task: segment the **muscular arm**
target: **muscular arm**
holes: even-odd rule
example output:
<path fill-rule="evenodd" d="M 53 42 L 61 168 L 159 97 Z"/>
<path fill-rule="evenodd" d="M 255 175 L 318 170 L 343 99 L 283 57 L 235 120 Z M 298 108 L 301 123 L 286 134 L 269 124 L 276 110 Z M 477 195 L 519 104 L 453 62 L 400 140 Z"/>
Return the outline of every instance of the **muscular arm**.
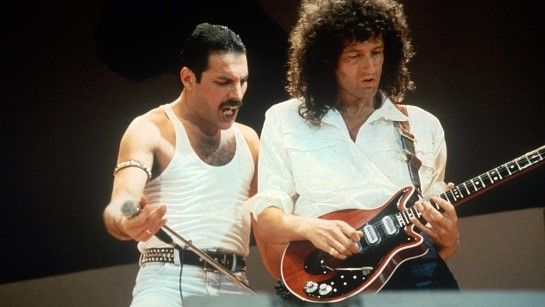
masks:
<path fill-rule="evenodd" d="M 145 185 L 148 179 L 146 172 L 141 169 L 134 167 L 129 167 L 121 170 L 117 173 L 114 179 L 111 200 L 104 210 L 103 215 L 105 226 L 108 232 L 114 237 L 121 240 L 128 240 L 132 239 L 140 241 L 147 240 L 165 224 L 164 215 L 166 210 L 164 206 L 146 206 L 144 201 L 142 202 L 143 208 L 137 217 L 129 219 L 122 214 L 121 209 L 122 204 L 128 200 L 132 200 L 141 201 Z M 149 167 L 153 166 L 154 152 L 159 132 L 157 126 L 145 115 L 135 119 L 129 126 L 125 132 L 121 140 L 117 163 L 130 160 L 137 160 Z"/>

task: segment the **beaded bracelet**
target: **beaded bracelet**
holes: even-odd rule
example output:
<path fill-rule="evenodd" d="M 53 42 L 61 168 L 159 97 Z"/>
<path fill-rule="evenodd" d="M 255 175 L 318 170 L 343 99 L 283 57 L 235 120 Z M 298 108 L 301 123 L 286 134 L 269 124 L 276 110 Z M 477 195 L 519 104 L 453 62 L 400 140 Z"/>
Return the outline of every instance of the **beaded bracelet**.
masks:
<path fill-rule="evenodd" d="M 143 163 L 137 160 L 126 160 L 128 161 L 119 162 L 121 163 L 117 164 L 113 172 L 114 177 L 120 170 L 130 167 L 135 167 L 140 169 L 146 172 L 148 178 L 147 180 L 148 182 L 151 178 L 152 174 L 150 169 Z"/>

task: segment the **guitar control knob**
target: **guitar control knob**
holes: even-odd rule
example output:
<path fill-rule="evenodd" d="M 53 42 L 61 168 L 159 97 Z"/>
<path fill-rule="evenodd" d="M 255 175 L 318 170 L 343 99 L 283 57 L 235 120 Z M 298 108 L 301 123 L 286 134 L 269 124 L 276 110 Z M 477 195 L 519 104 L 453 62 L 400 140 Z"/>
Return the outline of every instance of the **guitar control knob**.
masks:
<path fill-rule="evenodd" d="M 329 294 L 332 290 L 333 289 L 330 285 L 322 283 L 319 287 L 319 294 L 323 296 Z"/>
<path fill-rule="evenodd" d="M 308 294 L 312 293 L 317 290 L 318 286 L 319 285 L 315 282 L 311 281 L 307 281 L 304 287 L 305 292 Z"/>

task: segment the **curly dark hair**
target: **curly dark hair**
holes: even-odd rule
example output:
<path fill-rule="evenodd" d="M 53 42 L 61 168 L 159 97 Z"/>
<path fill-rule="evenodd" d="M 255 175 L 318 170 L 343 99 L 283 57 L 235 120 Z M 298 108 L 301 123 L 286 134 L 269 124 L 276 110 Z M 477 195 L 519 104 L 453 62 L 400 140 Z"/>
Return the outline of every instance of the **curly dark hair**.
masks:
<path fill-rule="evenodd" d="M 314 125 L 319 125 L 323 117 L 329 109 L 333 108 L 338 91 L 338 86 L 335 74 L 337 63 L 346 42 L 362 42 L 372 37 L 381 36 L 385 44 L 383 74 L 378 88 L 395 103 L 401 103 L 407 92 L 415 88 L 407 65 L 414 54 L 410 35 L 402 5 L 392 0 L 303 0 L 299 12 L 299 18 L 289 36 L 289 55 L 286 90 L 293 97 L 299 98 L 304 101 L 299 110 L 300 115 Z"/>

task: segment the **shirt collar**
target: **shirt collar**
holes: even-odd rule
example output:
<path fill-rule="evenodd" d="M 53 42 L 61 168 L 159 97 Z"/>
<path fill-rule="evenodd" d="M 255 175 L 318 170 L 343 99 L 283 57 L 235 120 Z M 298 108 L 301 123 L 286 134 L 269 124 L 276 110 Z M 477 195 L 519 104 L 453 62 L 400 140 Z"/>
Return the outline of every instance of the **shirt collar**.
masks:
<path fill-rule="evenodd" d="M 383 100 L 382 106 L 373 112 L 368 119 L 367 122 L 372 123 L 377 121 L 381 119 L 388 121 L 407 121 L 408 119 L 394 104 L 388 97 L 382 96 L 386 99 Z"/>
<path fill-rule="evenodd" d="M 389 121 L 407 121 L 408 119 L 394 104 L 391 100 L 381 93 L 383 98 L 383 102 L 381 106 L 372 113 L 367 120 L 368 123 L 372 123 L 382 119 Z M 340 113 L 336 108 L 331 108 L 325 115 L 322 119 L 322 124 L 327 124 L 338 127 L 344 127 L 344 122 Z"/>

